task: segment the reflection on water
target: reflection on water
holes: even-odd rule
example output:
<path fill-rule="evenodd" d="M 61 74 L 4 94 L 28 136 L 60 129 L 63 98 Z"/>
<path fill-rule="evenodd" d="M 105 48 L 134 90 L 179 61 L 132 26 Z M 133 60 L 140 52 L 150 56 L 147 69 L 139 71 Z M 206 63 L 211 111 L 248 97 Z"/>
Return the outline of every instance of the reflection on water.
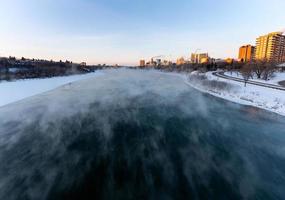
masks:
<path fill-rule="evenodd" d="M 202 94 L 186 86 L 180 78 L 159 74 L 152 72 L 120 70 L 106 73 L 105 77 L 74 84 L 67 91 L 65 87 L 19 104 L 9 106 L 0 110 L 0 199 L 281 199 L 285 198 L 285 158 L 284 145 L 285 119 L 257 109 L 237 105 Z"/>

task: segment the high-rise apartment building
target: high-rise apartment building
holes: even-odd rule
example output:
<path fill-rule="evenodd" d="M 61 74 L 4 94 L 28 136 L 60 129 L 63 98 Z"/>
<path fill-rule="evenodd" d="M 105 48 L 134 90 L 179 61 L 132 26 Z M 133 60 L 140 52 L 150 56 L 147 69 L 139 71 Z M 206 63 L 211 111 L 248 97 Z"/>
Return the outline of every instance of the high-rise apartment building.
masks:
<path fill-rule="evenodd" d="M 282 32 L 275 32 L 262 36 L 258 37 L 256 41 L 256 46 L 255 59 L 259 60 L 263 60 L 265 59 L 269 61 L 279 62 L 277 63 L 285 62 L 285 34 L 284 36 Z"/>
<path fill-rule="evenodd" d="M 254 60 L 255 52 L 255 47 L 251 45 L 244 45 L 246 46 L 241 46 L 239 50 L 239 55 L 238 57 L 240 62 L 248 62 L 252 60 L 253 58 Z"/>
<path fill-rule="evenodd" d="M 209 53 L 201 53 L 197 54 L 193 53 L 191 55 L 191 62 L 197 64 L 201 64 L 209 62 L 210 58 L 208 54 Z"/>

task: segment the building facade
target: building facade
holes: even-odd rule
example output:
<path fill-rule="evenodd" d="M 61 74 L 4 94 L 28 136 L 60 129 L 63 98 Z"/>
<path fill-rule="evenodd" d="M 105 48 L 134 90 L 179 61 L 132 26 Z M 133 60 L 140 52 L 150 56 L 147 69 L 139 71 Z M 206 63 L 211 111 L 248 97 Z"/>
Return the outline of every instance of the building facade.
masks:
<path fill-rule="evenodd" d="M 140 60 L 140 67 L 145 67 L 146 63 L 145 60 Z"/>
<path fill-rule="evenodd" d="M 186 62 L 184 58 L 182 57 L 180 58 L 178 58 L 176 62 L 176 65 L 184 65 Z"/>
<path fill-rule="evenodd" d="M 255 55 L 255 46 L 249 45 L 243 45 L 245 46 L 241 46 L 239 49 L 239 53 L 238 60 L 241 62 L 248 62 L 254 59 Z"/>
<path fill-rule="evenodd" d="M 235 62 L 234 58 L 226 58 L 225 61 L 227 64 L 233 64 Z"/>
<path fill-rule="evenodd" d="M 210 59 L 208 53 L 204 53 L 196 54 L 192 53 L 194 54 L 191 54 L 191 62 L 197 64 L 201 64 L 209 62 Z"/>
<path fill-rule="evenodd" d="M 259 60 L 263 60 L 266 59 L 266 60 L 275 62 L 280 63 L 285 62 L 285 34 L 284 36 L 282 32 L 275 32 L 262 36 L 258 37 L 256 41 L 256 46 L 255 59 Z"/>

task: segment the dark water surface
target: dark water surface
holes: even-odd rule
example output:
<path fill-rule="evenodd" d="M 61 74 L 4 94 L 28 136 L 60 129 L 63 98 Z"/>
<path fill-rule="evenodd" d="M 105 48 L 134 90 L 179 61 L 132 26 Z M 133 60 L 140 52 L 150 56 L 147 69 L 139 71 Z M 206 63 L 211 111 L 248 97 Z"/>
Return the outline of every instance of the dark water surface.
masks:
<path fill-rule="evenodd" d="M 285 199 L 285 118 L 255 108 L 233 104 L 193 90 L 181 78 L 149 71 L 117 70 L 119 71 L 106 71 L 104 76 L 64 86 L 58 89 L 0 109 L 0 199 L 53 199 L 123 199 L 262 199 Z"/>

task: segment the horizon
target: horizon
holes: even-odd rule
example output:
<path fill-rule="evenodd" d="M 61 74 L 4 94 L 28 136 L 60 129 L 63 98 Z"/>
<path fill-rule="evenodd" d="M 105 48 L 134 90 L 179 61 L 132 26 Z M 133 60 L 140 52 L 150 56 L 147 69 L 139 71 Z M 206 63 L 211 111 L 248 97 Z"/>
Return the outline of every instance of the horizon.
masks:
<path fill-rule="evenodd" d="M 281 0 L 274 0 L 270 2 L 263 0 L 254 0 L 250 2 L 242 0 L 212 2 L 208 0 L 201 2 L 197 0 L 180 0 L 175 2 L 159 0 L 154 1 L 148 0 L 143 1 L 117 0 L 98 1 L 86 0 L 60 0 L 56 2 L 51 0 L 38 1 L 30 0 L 23 2 L 19 0 L 13 0 L 2 3 L 0 10 L 0 24 L 3 30 L 0 34 L 0 57 L 9 56 L 44 59 L 49 60 L 69 60 L 75 62 L 86 62 L 90 64 L 103 64 L 136 65 L 140 59 L 148 59 L 157 55 L 170 55 L 173 61 L 182 56 L 187 58 L 198 49 L 202 52 L 208 52 L 211 57 L 218 58 L 236 58 L 240 46 L 247 44 L 255 45 L 255 41 L 258 36 L 277 31 L 284 31 L 285 15 L 282 15 L 285 2 Z"/>

